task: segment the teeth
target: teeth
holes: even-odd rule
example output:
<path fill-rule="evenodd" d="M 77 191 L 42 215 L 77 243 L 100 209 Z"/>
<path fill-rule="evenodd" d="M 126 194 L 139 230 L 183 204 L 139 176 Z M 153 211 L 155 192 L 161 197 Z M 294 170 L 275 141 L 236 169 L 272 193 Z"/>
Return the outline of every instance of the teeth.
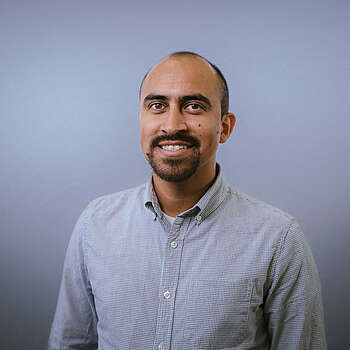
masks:
<path fill-rule="evenodd" d="M 183 145 L 165 145 L 160 147 L 162 148 L 162 149 L 170 151 L 177 151 L 181 149 L 187 149 L 187 146 Z"/>

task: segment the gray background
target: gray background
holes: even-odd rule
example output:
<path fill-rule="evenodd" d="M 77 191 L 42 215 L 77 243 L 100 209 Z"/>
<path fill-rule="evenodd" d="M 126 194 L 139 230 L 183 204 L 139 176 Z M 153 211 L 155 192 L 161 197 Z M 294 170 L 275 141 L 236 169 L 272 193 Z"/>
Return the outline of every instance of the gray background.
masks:
<path fill-rule="evenodd" d="M 75 220 L 86 204 L 95 197 L 143 183 L 151 173 L 139 146 L 138 113 L 138 85 L 146 70 L 164 55 L 177 50 L 193 50 L 205 56 L 219 66 L 226 76 L 230 87 L 231 109 L 238 117 L 237 127 L 229 142 L 220 147 L 218 158 L 223 166 L 225 178 L 233 187 L 274 205 L 294 215 L 302 225 L 318 265 L 322 284 L 329 349 L 349 349 L 349 227 L 350 165 L 349 118 L 350 57 L 349 52 L 350 6 L 348 1 L 122 1 L 34 1 L 0 0 L 0 159 L 1 169 L 0 194 L 1 249 L 0 328 L 0 348 L 8 350 L 26 349 L 31 350 L 44 349 L 55 307 L 65 250 Z"/>

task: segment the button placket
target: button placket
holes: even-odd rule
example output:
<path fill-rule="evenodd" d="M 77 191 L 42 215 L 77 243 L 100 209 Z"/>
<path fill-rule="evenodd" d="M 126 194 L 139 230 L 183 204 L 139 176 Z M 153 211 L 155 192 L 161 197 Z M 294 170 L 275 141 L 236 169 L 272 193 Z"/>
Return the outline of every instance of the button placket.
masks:
<path fill-rule="evenodd" d="M 176 220 L 168 232 L 168 236 L 166 252 L 164 260 L 162 279 L 160 282 L 160 300 L 158 312 L 156 331 L 153 348 L 155 350 L 159 348 L 163 343 L 164 349 L 168 349 L 170 346 L 170 340 L 172 337 L 172 328 L 174 315 L 175 301 L 175 296 L 177 288 L 179 270 L 181 265 L 182 247 L 182 241 L 179 237 L 184 220 L 177 218 Z"/>

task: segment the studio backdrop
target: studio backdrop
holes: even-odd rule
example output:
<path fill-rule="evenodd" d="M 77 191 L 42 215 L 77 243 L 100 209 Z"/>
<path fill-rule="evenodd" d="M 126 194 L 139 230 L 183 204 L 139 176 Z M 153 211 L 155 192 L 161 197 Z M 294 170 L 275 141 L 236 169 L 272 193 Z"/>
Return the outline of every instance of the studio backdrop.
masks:
<path fill-rule="evenodd" d="M 348 325 L 350 276 L 349 272 L 350 184 L 349 92 L 350 84 L 350 3 L 346 1 L 92 1 L 39 1 L 1 0 L 0 5 L 0 217 L 1 229 L 0 348 L 8 350 L 39 350 L 45 348 L 55 309 L 66 247 L 76 219 L 88 202 L 99 196 L 135 186 L 147 181 L 151 173 L 139 146 L 138 87 L 146 71 L 161 58 L 174 51 L 185 50 L 195 51 L 215 63 L 226 76 L 230 90 L 230 109 L 237 117 L 236 127 L 229 141 L 219 147 L 218 157 L 225 179 L 232 187 L 280 208 L 296 217 L 304 231 L 318 266 L 322 287 L 329 349 L 350 349 Z"/>

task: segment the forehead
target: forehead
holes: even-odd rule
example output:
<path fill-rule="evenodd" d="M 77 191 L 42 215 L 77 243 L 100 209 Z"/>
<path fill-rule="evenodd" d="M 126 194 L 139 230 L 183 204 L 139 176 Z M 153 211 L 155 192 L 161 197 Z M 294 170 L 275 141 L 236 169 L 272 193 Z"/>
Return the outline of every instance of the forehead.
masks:
<path fill-rule="evenodd" d="M 170 57 L 163 60 L 154 67 L 150 71 L 143 83 L 141 91 L 141 100 L 149 94 L 159 94 L 171 97 L 176 97 L 188 94 L 200 93 L 212 100 L 221 99 L 220 83 L 216 72 L 207 62 L 200 58 L 188 56 Z"/>

